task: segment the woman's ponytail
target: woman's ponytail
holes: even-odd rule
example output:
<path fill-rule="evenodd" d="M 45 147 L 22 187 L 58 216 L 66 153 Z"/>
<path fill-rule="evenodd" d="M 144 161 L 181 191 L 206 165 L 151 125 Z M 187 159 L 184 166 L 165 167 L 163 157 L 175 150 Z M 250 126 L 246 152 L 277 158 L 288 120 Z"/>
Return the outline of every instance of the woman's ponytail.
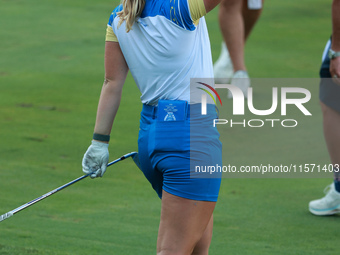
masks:
<path fill-rule="evenodd" d="M 137 17 L 140 16 L 144 8 L 145 2 L 145 0 L 122 0 L 123 10 L 117 13 L 118 17 L 120 17 L 120 20 L 118 24 L 118 27 L 122 24 L 125 19 L 126 22 L 126 32 L 128 32 L 132 29 L 132 25 L 133 25 Z"/>

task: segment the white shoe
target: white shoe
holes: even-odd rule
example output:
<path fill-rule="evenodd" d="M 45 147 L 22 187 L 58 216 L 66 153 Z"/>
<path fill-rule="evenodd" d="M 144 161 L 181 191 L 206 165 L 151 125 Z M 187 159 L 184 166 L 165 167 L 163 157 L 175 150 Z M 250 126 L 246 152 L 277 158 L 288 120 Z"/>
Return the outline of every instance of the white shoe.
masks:
<path fill-rule="evenodd" d="M 335 190 L 335 187 L 333 182 L 332 184 L 331 184 L 325 188 L 324 192 L 325 192 L 326 196 L 320 199 L 311 201 L 309 204 L 309 210 L 312 214 L 320 216 L 331 215 L 338 213 L 340 213 L 340 193 Z"/>
<path fill-rule="evenodd" d="M 215 80 L 215 83 L 222 84 L 229 83 L 230 80 L 233 74 L 233 65 L 227 48 L 225 42 L 222 42 L 221 51 L 220 55 L 218 59 L 214 64 L 213 68 Z"/>
<path fill-rule="evenodd" d="M 248 89 L 250 86 L 250 79 L 247 72 L 243 70 L 237 70 L 233 75 L 230 83 L 235 86 L 241 89 L 243 93 L 245 98 L 249 97 L 248 96 Z M 232 98 L 232 95 L 230 91 L 228 91 L 228 98 Z"/>

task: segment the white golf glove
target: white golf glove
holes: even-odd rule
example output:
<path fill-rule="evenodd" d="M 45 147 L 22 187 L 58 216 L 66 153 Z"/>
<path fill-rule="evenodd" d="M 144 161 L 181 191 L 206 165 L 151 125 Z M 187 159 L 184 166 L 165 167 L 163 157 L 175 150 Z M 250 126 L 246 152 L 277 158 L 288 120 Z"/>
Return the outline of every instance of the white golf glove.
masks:
<path fill-rule="evenodd" d="M 106 170 L 109 158 L 109 153 L 108 148 L 109 144 L 96 141 L 93 140 L 91 145 L 89 147 L 84 155 L 82 162 L 82 166 L 84 174 L 89 174 L 93 172 L 93 174 L 91 174 L 90 178 L 102 177 Z"/>

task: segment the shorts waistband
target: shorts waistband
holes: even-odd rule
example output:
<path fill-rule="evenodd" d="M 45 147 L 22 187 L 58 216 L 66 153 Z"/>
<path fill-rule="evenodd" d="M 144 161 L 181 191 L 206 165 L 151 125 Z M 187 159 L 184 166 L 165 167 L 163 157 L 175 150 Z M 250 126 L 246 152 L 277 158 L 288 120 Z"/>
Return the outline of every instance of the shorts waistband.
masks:
<path fill-rule="evenodd" d="M 157 118 L 158 114 L 158 106 L 149 105 L 145 104 L 143 104 L 143 107 L 142 112 L 147 115 L 152 117 L 153 119 Z M 186 117 L 189 118 L 190 114 L 190 105 L 188 104 L 187 103 L 185 111 L 186 113 Z M 176 101 L 180 101 L 178 100 L 173 100 Z"/>
<path fill-rule="evenodd" d="M 157 118 L 158 108 L 158 106 L 143 104 L 142 112 L 147 115 L 153 118 L 153 119 Z M 190 114 L 197 113 L 201 113 L 202 104 L 198 103 L 194 104 L 187 104 L 186 113 L 186 117 L 189 118 L 190 116 Z M 209 112 L 213 111 L 214 112 L 218 112 L 218 111 L 217 107 L 213 104 L 207 104 L 207 111 Z"/>

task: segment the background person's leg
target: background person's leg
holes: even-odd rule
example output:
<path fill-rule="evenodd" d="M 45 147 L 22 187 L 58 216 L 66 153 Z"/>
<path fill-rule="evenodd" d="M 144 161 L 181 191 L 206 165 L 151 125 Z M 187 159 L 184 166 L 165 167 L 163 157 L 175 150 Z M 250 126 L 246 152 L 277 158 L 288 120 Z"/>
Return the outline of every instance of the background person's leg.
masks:
<path fill-rule="evenodd" d="M 247 91 L 250 86 L 250 81 L 245 62 L 244 53 L 245 44 L 253 28 L 260 16 L 262 11 L 262 2 L 258 1 L 255 8 L 249 8 L 248 0 L 225 0 L 221 2 L 219 10 L 219 22 L 222 35 L 226 46 L 222 42 L 222 48 L 220 56 L 214 65 L 214 75 L 217 83 L 222 83 L 226 82 L 223 78 L 231 79 L 230 83 L 240 88 L 247 98 Z M 227 98 L 232 98 L 231 92 L 229 93 Z"/>
<path fill-rule="evenodd" d="M 233 64 L 234 72 L 241 70 L 246 70 L 246 67 L 244 57 L 244 50 L 245 44 L 252 30 L 262 13 L 262 9 L 249 9 L 248 6 L 247 0 L 225 0 L 221 2 L 219 10 L 219 23 L 223 38 L 229 52 L 232 63 Z"/>
<path fill-rule="evenodd" d="M 340 162 L 340 113 L 324 104 L 324 103 L 320 102 L 322 111 L 323 119 L 323 127 L 324 135 L 327 146 L 331 161 L 333 165 L 338 164 L 339 166 Z"/>
<path fill-rule="evenodd" d="M 244 41 L 246 42 L 248 38 L 256 23 L 260 17 L 262 12 L 262 8 L 260 9 L 249 9 L 246 2 L 248 1 L 246 0 L 244 0 L 244 3 L 242 7 L 242 13 L 244 24 Z"/>
<path fill-rule="evenodd" d="M 340 163 L 340 113 L 325 104 L 320 101 L 322 111 L 323 119 L 323 125 L 324 135 L 331 161 L 333 165 L 339 165 Z M 315 215 L 323 216 L 326 215 L 331 215 L 340 212 L 340 204 L 339 173 L 334 171 L 334 183 L 328 186 L 329 188 L 327 194 L 323 198 L 311 201 L 309 204 L 309 211 Z"/>
<path fill-rule="evenodd" d="M 230 56 L 233 65 L 234 71 L 241 70 L 246 70 L 245 62 L 244 61 L 245 27 L 243 18 L 242 14 L 243 4 L 243 0 L 225 0 L 221 2 L 219 9 L 219 21 L 220 27 L 224 42 L 226 43 Z"/>

